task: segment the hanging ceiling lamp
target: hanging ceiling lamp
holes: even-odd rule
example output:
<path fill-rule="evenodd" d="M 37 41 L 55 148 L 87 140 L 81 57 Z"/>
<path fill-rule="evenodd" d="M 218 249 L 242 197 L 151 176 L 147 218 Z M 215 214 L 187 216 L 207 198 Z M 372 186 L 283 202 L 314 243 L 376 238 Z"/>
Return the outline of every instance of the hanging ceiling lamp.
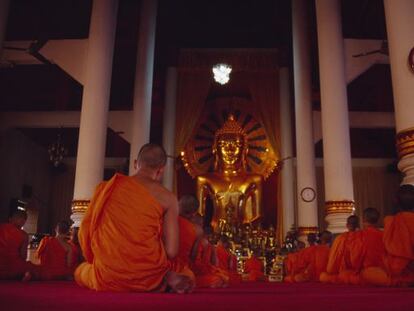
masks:
<path fill-rule="evenodd" d="M 48 149 L 49 157 L 49 158 L 52 163 L 54 167 L 59 167 L 59 166 L 68 152 L 67 148 L 65 146 L 62 141 L 61 136 L 61 131 L 60 131 L 57 136 L 57 137 L 56 141 L 49 145 Z"/>
<path fill-rule="evenodd" d="M 212 71 L 214 75 L 214 80 L 218 83 L 222 85 L 227 84 L 230 79 L 230 74 L 232 70 L 232 68 L 230 65 L 222 63 L 221 63 L 213 66 Z"/>

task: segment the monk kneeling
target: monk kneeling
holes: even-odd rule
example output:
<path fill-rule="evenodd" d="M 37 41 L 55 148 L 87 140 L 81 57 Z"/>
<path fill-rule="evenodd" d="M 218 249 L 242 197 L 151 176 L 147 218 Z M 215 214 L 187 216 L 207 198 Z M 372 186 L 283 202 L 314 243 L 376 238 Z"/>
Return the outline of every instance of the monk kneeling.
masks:
<path fill-rule="evenodd" d="M 329 257 L 327 265 L 325 272 L 322 272 L 320 276 L 320 281 L 324 283 L 339 283 L 339 274 L 343 271 L 348 269 L 349 263 L 349 254 L 350 252 L 348 246 L 353 243 L 351 242 L 355 239 L 355 235 L 359 226 L 359 219 L 356 215 L 352 215 L 347 218 L 347 223 L 346 225 L 348 232 L 345 232 L 336 237 L 330 250 Z"/>
<path fill-rule="evenodd" d="M 64 221 L 57 223 L 55 232 L 56 232 L 55 237 L 44 237 L 41 241 L 37 251 L 41 267 L 39 279 L 44 280 L 56 280 L 73 279 L 73 273 L 78 264 L 76 256 L 76 249 L 67 241 L 70 228 L 69 224 Z"/>
<path fill-rule="evenodd" d="M 362 274 L 364 281 L 370 284 L 381 286 L 414 286 L 414 186 L 406 184 L 401 186 L 398 192 L 397 201 L 399 212 L 394 216 L 387 216 L 384 220 L 384 230 L 383 237 L 385 252 L 382 264 L 376 267 L 371 267 L 364 270 Z"/>
<path fill-rule="evenodd" d="M 28 236 L 26 232 L 21 229 L 27 220 L 27 213 L 22 210 L 16 210 L 11 216 L 8 223 L 0 224 L 0 279 L 21 279 L 26 280 L 30 277 L 30 273 L 34 267 L 31 263 L 26 261 L 27 256 Z"/>
<path fill-rule="evenodd" d="M 286 281 L 297 282 L 319 281 L 321 273 L 325 271 L 328 261 L 330 249 L 329 246 L 331 242 L 332 238 L 332 233 L 329 231 L 323 231 L 320 235 L 319 241 L 319 245 L 313 245 L 309 247 L 304 249 L 298 253 L 300 265 L 304 268 L 296 269 L 295 274 L 291 275 Z"/>
<path fill-rule="evenodd" d="M 79 230 L 79 241 L 86 261 L 79 266 L 75 272 L 75 279 L 79 285 L 98 290 L 127 291 L 164 291 L 169 287 L 173 292 L 183 293 L 191 291 L 193 287 L 192 273 L 177 267 L 173 267 L 170 261 L 177 255 L 179 242 L 178 225 L 178 204 L 174 195 L 160 184 L 166 161 L 166 153 L 162 147 L 152 144 L 146 144 L 141 149 L 135 164 L 138 170 L 136 175 L 129 177 L 117 174 L 109 181 L 99 185 L 92 199 Z"/>

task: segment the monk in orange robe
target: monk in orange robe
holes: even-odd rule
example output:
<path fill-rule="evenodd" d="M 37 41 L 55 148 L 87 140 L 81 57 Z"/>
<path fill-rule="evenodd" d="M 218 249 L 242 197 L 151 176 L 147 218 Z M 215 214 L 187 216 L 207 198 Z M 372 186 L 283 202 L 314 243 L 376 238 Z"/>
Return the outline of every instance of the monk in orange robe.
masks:
<path fill-rule="evenodd" d="M 43 237 L 37 250 L 38 257 L 40 261 L 41 271 L 39 279 L 44 280 L 57 280 L 72 279 L 74 271 L 78 264 L 75 256 L 73 247 L 67 240 L 70 228 L 70 226 L 66 221 L 62 221 L 57 224 L 55 237 Z"/>
<path fill-rule="evenodd" d="M 198 199 L 191 195 L 185 195 L 179 200 L 180 221 L 179 219 L 180 235 L 180 246 L 179 255 L 177 256 L 176 265 L 181 266 L 189 266 L 195 275 L 197 287 L 207 287 L 214 288 L 226 286 L 228 280 L 222 272 L 211 264 L 212 250 L 209 245 L 209 243 L 204 236 L 203 230 L 200 224 L 202 223 L 202 218 L 195 215 L 199 205 Z"/>
<path fill-rule="evenodd" d="M 174 195 L 160 184 L 166 161 L 166 154 L 163 148 L 154 144 L 146 144 L 141 149 L 135 164 L 137 171 L 136 175 L 129 177 L 117 174 L 109 181 L 99 185 L 92 199 L 79 230 L 79 240 L 86 262 L 82 263 L 75 271 L 75 279 L 79 285 L 97 290 L 120 291 L 164 291 L 169 287 L 171 291 L 179 293 L 190 292 L 193 286 L 192 273 L 186 270 L 176 271 L 170 261 L 177 255 L 179 242 L 178 223 L 178 204 Z"/>
<path fill-rule="evenodd" d="M 303 260 L 304 256 L 308 251 L 305 247 L 305 243 L 301 241 L 297 241 L 298 249 L 296 252 L 290 253 L 287 256 L 284 262 L 285 275 L 284 282 L 294 282 L 293 276 L 303 271 L 306 267 L 305 261 Z M 311 233 L 307 235 L 307 241 L 309 246 L 313 246 L 317 244 L 317 237 L 315 233 Z"/>
<path fill-rule="evenodd" d="M 397 196 L 397 203 L 400 211 L 394 216 L 387 216 L 384 220 L 384 229 L 383 238 L 385 251 L 382 264 L 375 267 L 366 268 L 362 273 L 362 277 L 367 283 L 380 286 L 414 286 L 414 185 L 402 185 L 399 190 Z"/>
<path fill-rule="evenodd" d="M 30 278 L 30 271 L 35 267 L 31 263 L 26 261 L 27 256 L 28 236 L 26 232 L 21 229 L 24 225 L 27 219 L 27 213 L 22 210 L 16 210 L 11 216 L 8 223 L 0 224 L 0 279 L 18 279 L 29 280 L 26 278 Z M 26 272 L 29 276 L 25 276 Z"/>
<path fill-rule="evenodd" d="M 338 283 L 359 285 L 364 283 L 363 279 L 361 279 L 361 271 L 364 269 L 377 266 L 381 264 L 384 253 L 383 232 L 377 229 L 377 225 L 380 215 L 376 209 L 372 208 L 366 208 L 363 212 L 363 229 L 355 233 L 353 239 L 349 240 L 345 253 L 344 264 L 338 275 Z"/>
<path fill-rule="evenodd" d="M 340 271 L 346 270 L 350 263 L 345 263 L 348 259 L 349 249 L 346 248 L 352 241 L 355 237 L 356 232 L 359 227 L 359 219 L 356 215 L 352 215 L 347 218 L 347 222 L 346 226 L 348 231 L 343 233 L 336 237 L 330 250 L 329 257 L 326 269 L 326 272 L 322 272 L 320 276 L 320 281 L 324 283 L 339 283 L 338 278 Z"/>
<path fill-rule="evenodd" d="M 260 251 L 256 250 L 252 255 L 252 256 L 245 261 L 245 273 L 247 274 L 247 278 L 242 278 L 248 281 L 263 281 L 264 279 L 264 266 L 263 261 L 259 260 L 260 255 Z"/>
<path fill-rule="evenodd" d="M 320 235 L 319 244 L 313 245 L 306 248 L 301 251 L 297 254 L 298 258 L 299 267 L 295 269 L 293 274 L 289 275 L 285 278 L 285 282 L 300 282 L 315 281 L 319 281 L 320 274 L 325 271 L 328 262 L 330 249 L 329 246 L 331 242 L 332 238 L 332 233 L 328 231 L 323 231 Z"/>
<path fill-rule="evenodd" d="M 241 282 L 241 275 L 237 271 L 237 257 L 229 251 L 230 247 L 230 242 L 229 244 L 228 236 L 221 236 L 216 248 L 217 252 L 218 265 L 222 270 L 226 271 L 229 277 L 229 284 L 236 284 Z"/>

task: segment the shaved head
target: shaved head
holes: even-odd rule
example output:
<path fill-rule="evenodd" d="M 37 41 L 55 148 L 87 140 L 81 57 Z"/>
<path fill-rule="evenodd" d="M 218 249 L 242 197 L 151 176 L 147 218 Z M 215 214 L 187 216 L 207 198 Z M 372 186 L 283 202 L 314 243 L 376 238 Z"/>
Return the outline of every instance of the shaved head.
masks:
<path fill-rule="evenodd" d="M 373 225 L 377 224 L 378 221 L 380 217 L 380 213 L 374 208 L 365 208 L 363 212 L 363 221 L 369 224 Z"/>
<path fill-rule="evenodd" d="M 324 230 L 326 231 L 321 232 L 319 238 L 321 244 L 327 244 L 331 243 L 332 239 L 332 233 L 330 231 Z"/>
<path fill-rule="evenodd" d="M 190 217 L 194 215 L 197 211 L 199 207 L 199 202 L 197 198 L 193 195 L 185 195 L 180 198 L 179 203 L 179 214 L 182 216 L 186 217 Z"/>
<path fill-rule="evenodd" d="M 159 145 L 151 143 L 143 145 L 139 152 L 137 160 L 140 167 L 147 168 L 152 170 L 156 170 L 161 168 L 165 166 L 167 160 L 167 156 L 165 151 L 163 147 Z"/>
<path fill-rule="evenodd" d="M 60 234 L 64 234 L 62 235 L 68 234 L 70 230 L 70 226 L 68 222 L 66 221 L 59 221 L 56 226 L 56 231 Z"/>
<path fill-rule="evenodd" d="M 19 228 L 23 227 L 26 222 L 28 215 L 26 211 L 25 210 L 17 209 L 13 211 L 9 218 L 9 222 L 13 224 L 17 227 Z"/>
<path fill-rule="evenodd" d="M 27 220 L 27 218 L 28 216 L 26 211 L 25 210 L 17 209 L 15 210 L 14 210 L 10 216 L 11 219 L 22 219 Z"/>
<path fill-rule="evenodd" d="M 359 219 L 356 215 L 352 215 L 347 218 L 347 227 L 349 231 L 354 231 L 359 228 Z"/>

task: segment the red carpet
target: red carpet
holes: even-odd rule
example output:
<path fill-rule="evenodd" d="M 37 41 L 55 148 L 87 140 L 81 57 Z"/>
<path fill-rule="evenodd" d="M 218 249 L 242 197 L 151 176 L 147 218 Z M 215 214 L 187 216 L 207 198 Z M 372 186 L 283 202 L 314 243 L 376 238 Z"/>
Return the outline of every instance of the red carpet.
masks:
<path fill-rule="evenodd" d="M 388 310 L 397 311 L 401 310 L 414 311 L 414 288 L 406 288 L 402 289 L 392 288 L 357 287 L 319 284 L 317 283 L 299 284 L 261 283 L 245 283 L 226 289 L 210 289 L 198 290 L 191 294 L 186 295 L 166 294 L 158 294 L 96 292 L 81 288 L 72 282 L 34 282 L 26 284 L 18 282 L 1 282 L 0 284 L 0 309 L 5 311 L 22 310 L 26 311 L 45 310 L 76 311 L 133 310 L 137 311 L 146 310 L 156 311 L 161 310 L 190 310 L 197 311 L 210 310 L 214 311 L 229 310 L 248 310 L 252 311 L 267 310 L 295 310 L 318 311 L 332 310 L 375 311 Z"/>

